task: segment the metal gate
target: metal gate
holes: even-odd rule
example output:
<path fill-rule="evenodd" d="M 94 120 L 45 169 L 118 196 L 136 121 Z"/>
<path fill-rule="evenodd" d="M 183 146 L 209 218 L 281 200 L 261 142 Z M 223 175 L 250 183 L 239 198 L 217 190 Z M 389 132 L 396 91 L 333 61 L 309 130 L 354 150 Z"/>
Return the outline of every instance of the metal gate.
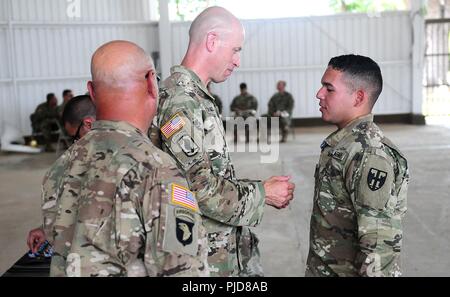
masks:
<path fill-rule="evenodd" d="M 426 44 L 424 78 L 425 93 L 423 111 L 425 116 L 450 116 L 450 41 L 450 18 L 444 19 L 434 19 L 426 20 Z"/>

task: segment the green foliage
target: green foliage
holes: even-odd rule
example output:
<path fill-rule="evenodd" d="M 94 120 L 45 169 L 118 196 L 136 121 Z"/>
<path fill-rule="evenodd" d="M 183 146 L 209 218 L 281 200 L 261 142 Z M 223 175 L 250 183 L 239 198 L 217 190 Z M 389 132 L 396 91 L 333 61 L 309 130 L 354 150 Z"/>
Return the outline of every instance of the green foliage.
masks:
<path fill-rule="evenodd" d="M 210 5 L 215 3 L 215 1 L 207 0 L 171 0 L 171 2 L 175 2 L 176 9 L 176 13 L 178 20 L 183 21 L 188 20 L 192 20 L 193 16 L 194 16 L 198 15 L 201 11 Z"/>
<path fill-rule="evenodd" d="M 375 12 L 391 10 L 399 10 L 406 9 L 406 5 L 405 0 L 379 0 L 375 1 L 371 0 L 329 0 L 329 4 L 337 13 L 342 12 Z"/>

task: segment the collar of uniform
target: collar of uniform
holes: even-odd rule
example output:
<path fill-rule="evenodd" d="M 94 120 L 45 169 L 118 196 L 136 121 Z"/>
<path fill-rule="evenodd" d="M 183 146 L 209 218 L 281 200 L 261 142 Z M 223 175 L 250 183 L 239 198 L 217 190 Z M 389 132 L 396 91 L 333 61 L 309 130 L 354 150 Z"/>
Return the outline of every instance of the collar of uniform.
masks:
<path fill-rule="evenodd" d="M 144 135 L 139 129 L 128 123 L 123 121 L 116 121 L 102 120 L 98 120 L 93 123 L 93 126 L 92 130 L 117 130 L 130 132 L 134 132 L 139 134 Z"/>
<path fill-rule="evenodd" d="M 373 114 L 367 114 L 369 115 L 362 116 L 357 118 L 352 121 L 345 127 L 334 132 L 326 138 L 324 142 L 328 145 L 328 146 L 333 147 L 337 144 L 344 138 L 348 135 L 352 133 L 360 130 L 360 129 L 359 125 L 364 122 L 372 122 L 373 120 Z"/>
<path fill-rule="evenodd" d="M 181 65 L 176 65 L 171 68 L 171 74 L 177 73 L 181 73 L 188 76 L 193 83 L 201 90 L 204 92 L 207 97 L 213 101 L 215 101 L 215 98 L 209 93 L 201 80 L 197 74 L 191 70 Z"/>

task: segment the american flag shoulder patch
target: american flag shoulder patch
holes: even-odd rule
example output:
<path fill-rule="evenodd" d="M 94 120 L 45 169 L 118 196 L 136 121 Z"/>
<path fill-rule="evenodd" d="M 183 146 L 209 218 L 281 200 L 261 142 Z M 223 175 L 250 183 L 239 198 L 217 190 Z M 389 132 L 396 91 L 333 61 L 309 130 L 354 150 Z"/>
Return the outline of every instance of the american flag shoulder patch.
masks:
<path fill-rule="evenodd" d="M 161 131 L 166 138 L 169 138 L 183 127 L 185 124 L 184 120 L 183 120 L 179 114 L 177 114 L 174 116 L 167 122 L 161 127 Z"/>
<path fill-rule="evenodd" d="M 172 185 L 171 201 L 173 204 L 182 205 L 180 206 L 186 207 L 197 212 L 198 212 L 198 207 L 196 199 L 194 193 L 192 192 L 188 189 L 182 186 L 181 186 L 174 183 Z"/>

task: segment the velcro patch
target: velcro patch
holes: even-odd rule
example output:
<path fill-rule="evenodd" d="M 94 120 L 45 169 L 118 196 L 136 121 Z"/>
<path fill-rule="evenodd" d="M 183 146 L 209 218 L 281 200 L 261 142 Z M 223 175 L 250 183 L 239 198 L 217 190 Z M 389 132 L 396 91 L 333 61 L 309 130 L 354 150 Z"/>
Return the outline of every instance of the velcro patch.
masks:
<path fill-rule="evenodd" d="M 394 181 L 394 174 L 392 166 L 386 158 L 376 155 L 369 155 L 362 171 L 361 179 L 359 182 L 359 194 L 357 199 L 362 204 L 378 210 L 384 209 L 391 196 L 391 191 Z"/>
<path fill-rule="evenodd" d="M 184 207 L 188 208 L 196 212 L 199 210 L 197 202 L 194 193 L 190 191 L 186 188 L 181 186 L 174 183 L 173 182 L 171 189 L 172 190 L 171 197 L 171 202 L 176 205 L 180 205 Z"/>
<path fill-rule="evenodd" d="M 178 131 L 186 124 L 179 114 L 177 114 L 174 116 L 167 122 L 161 127 L 161 131 L 164 136 L 168 139 L 169 138 Z"/>
<path fill-rule="evenodd" d="M 194 141 L 189 135 L 183 135 L 177 142 L 178 144 L 187 157 L 192 157 L 196 155 L 198 153 L 199 149 L 199 148 Z"/>

